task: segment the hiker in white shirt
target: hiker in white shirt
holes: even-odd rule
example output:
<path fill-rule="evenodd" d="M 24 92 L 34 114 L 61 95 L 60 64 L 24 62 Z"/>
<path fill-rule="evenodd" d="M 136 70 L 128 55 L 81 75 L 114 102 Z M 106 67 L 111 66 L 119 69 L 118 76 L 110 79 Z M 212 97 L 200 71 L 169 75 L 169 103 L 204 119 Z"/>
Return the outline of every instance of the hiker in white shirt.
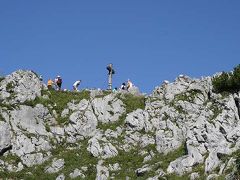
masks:
<path fill-rule="evenodd" d="M 74 91 L 78 91 L 78 86 L 80 85 L 81 81 L 82 80 L 77 80 L 73 85 L 73 89 Z"/>

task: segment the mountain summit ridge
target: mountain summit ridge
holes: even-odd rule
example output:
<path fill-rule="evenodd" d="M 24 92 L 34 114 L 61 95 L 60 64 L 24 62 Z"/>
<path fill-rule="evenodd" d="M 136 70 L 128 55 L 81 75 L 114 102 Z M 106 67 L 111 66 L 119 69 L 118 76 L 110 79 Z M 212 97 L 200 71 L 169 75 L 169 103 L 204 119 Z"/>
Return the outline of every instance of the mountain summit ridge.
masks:
<path fill-rule="evenodd" d="M 61 179 L 77 178 L 82 179 L 147 179 L 151 180 L 164 178 L 169 179 L 197 179 L 201 178 L 208 179 L 218 178 L 233 179 L 239 178 L 240 156 L 240 125 L 238 108 L 235 99 L 239 98 L 239 94 L 221 94 L 213 92 L 212 77 L 204 77 L 200 79 L 193 79 L 187 76 L 181 75 L 172 83 L 166 82 L 155 88 L 150 95 L 144 95 L 135 91 L 129 92 L 119 90 L 115 92 L 100 90 L 83 90 L 79 92 L 69 92 L 49 90 L 34 71 L 19 70 L 1 79 L 0 86 L 0 178 Z"/>

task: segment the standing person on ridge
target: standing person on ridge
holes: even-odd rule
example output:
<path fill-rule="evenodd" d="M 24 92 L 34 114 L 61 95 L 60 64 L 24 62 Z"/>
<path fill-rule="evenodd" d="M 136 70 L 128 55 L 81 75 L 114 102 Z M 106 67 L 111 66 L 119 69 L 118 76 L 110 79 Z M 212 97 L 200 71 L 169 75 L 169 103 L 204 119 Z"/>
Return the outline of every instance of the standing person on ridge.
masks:
<path fill-rule="evenodd" d="M 123 82 L 120 88 L 122 89 L 120 90 L 126 90 L 126 84 Z"/>
<path fill-rule="evenodd" d="M 79 91 L 78 88 L 79 84 L 80 86 L 81 80 L 77 80 L 73 85 L 73 90 L 75 91 Z"/>
<path fill-rule="evenodd" d="M 58 75 L 56 79 L 55 78 L 55 82 L 57 85 L 57 90 L 61 91 L 59 90 L 61 90 L 62 82 L 62 78 Z"/>
<path fill-rule="evenodd" d="M 112 90 L 112 75 L 116 73 L 115 72 L 113 68 L 113 64 L 110 63 L 106 68 L 107 68 L 108 72 L 108 90 Z"/>

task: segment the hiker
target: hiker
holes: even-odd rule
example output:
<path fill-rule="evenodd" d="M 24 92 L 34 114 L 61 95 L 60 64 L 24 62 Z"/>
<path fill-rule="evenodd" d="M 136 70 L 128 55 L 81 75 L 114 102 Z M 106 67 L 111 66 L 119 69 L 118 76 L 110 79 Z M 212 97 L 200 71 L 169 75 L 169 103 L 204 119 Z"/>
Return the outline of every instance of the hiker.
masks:
<path fill-rule="evenodd" d="M 74 91 L 78 91 L 78 86 L 80 85 L 81 81 L 82 80 L 77 80 L 73 85 L 73 89 Z"/>
<path fill-rule="evenodd" d="M 126 84 L 124 83 L 123 82 L 120 88 L 122 90 L 126 90 Z"/>
<path fill-rule="evenodd" d="M 115 72 L 113 68 L 113 64 L 110 64 L 106 67 L 108 71 L 108 90 L 112 90 L 112 75 L 116 73 Z"/>
<path fill-rule="evenodd" d="M 55 77 L 55 82 L 57 85 L 57 90 L 61 90 L 62 80 L 62 78 L 58 75 L 56 79 Z"/>
<path fill-rule="evenodd" d="M 49 90 L 52 90 L 53 88 L 53 83 L 55 83 L 51 80 L 53 79 L 49 79 L 47 83 L 47 86 Z"/>
<path fill-rule="evenodd" d="M 40 82 L 41 81 L 43 81 L 43 78 L 41 74 L 39 77 Z"/>
<path fill-rule="evenodd" d="M 133 83 L 129 80 L 131 79 L 128 79 L 127 84 L 127 90 L 128 90 L 133 87 Z"/>
<path fill-rule="evenodd" d="M 112 66 L 114 65 L 110 64 L 106 67 L 108 71 L 108 75 L 113 74 L 115 74 L 115 72 Z"/>
<path fill-rule="evenodd" d="M 116 93 L 118 89 L 116 86 L 112 91 L 114 93 Z"/>

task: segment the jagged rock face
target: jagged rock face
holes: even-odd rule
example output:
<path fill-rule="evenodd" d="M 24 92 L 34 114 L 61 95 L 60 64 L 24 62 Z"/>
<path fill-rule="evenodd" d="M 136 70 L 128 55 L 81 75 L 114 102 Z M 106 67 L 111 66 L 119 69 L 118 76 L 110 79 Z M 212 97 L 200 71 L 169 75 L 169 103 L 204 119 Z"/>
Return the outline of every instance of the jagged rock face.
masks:
<path fill-rule="evenodd" d="M 238 152 L 240 147 L 240 123 L 237 108 L 232 94 L 225 96 L 212 92 L 212 83 L 210 77 L 199 79 L 192 79 L 186 76 L 180 76 L 172 83 L 166 83 L 156 88 L 151 95 L 145 97 L 145 102 L 138 100 L 143 96 L 138 92 L 128 92 L 122 91 L 111 93 L 98 90 L 90 91 L 89 96 L 80 98 L 82 91 L 75 95 L 68 92 L 54 92 L 48 91 L 34 72 L 20 70 L 8 76 L 0 82 L 0 178 L 2 178 L 1 171 L 7 170 L 13 173 L 24 170 L 25 174 L 20 178 L 35 178 L 33 173 L 26 172 L 33 166 L 36 170 L 38 165 L 42 165 L 40 172 L 54 179 L 84 178 L 89 179 L 135 179 L 139 177 L 147 179 L 158 179 L 175 174 L 193 179 L 200 177 L 208 179 L 224 175 L 230 179 L 236 177 L 238 156 L 233 154 Z M 74 95 L 73 99 L 66 102 L 52 94 L 56 93 L 67 98 Z M 17 176 L 7 174 L 6 178 L 14 178 Z M 196 171 L 196 167 L 201 166 L 201 171 Z M 138 103 L 144 103 L 144 108 Z M 40 96 L 42 89 L 44 95 Z M 131 101 L 125 98 L 133 98 Z M 206 174 L 201 174 L 202 170 Z"/>
<path fill-rule="evenodd" d="M 104 137 L 100 132 L 98 133 L 88 141 L 89 145 L 87 149 L 94 157 L 102 157 L 104 159 L 113 157 L 118 155 L 118 152 L 116 148 L 108 141 L 106 137 Z M 102 141 L 102 143 L 99 143 L 99 141 Z"/>
<path fill-rule="evenodd" d="M 10 118 L 9 121 L 11 121 L 12 129 L 13 127 L 14 132 L 23 131 L 21 130 L 31 133 L 39 135 L 48 135 L 48 131 L 47 133 L 45 126 L 45 123 L 51 116 L 46 108 L 39 104 L 40 105 L 36 105 L 34 108 L 28 106 L 22 105 L 19 106 L 19 108 L 12 111 L 11 110 L 9 114 Z"/>
<path fill-rule="evenodd" d="M 74 142 L 79 138 L 81 139 L 82 136 L 86 137 L 93 136 L 95 133 L 98 121 L 92 109 L 90 102 L 84 99 L 85 100 L 80 101 L 80 103 L 75 105 L 70 103 L 69 106 L 70 111 L 72 111 L 72 113 L 69 117 L 69 121 L 70 123 L 64 127 L 65 131 L 69 136 L 68 141 L 70 142 Z"/>
<path fill-rule="evenodd" d="M 33 108 L 25 105 L 21 105 L 16 109 L 8 111 L 8 116 L 5 115 L 5 121 L 1 127 L 1 128 L 5 128 L 4 133 L 6 134 L 4 137 L 6 144 L 4 148 L 11 147 L 11 152 L 22 160 L 22 163 L 30 167 L 36 164 L 40 164 L 49 158 L 49 152 L 48 151 L 52 148 L 49 141 L 52 136 L 49 132 L 46 131 L 45 124 L 46 119 L 52 118 L 47 109 L 39 104 Z M 46 152 L 48 155 L 44 155 L 43 152 Z"/>
<path fill-rule="evenodd" d="M 205 98 L 206 97 L 207 97 L 208 92 L 210 92 L 212 91 L 212 87 L 211 78 L 209 77 L 201 79 L 191 79 L 190 77 L 181 75 L 172 83 L 164 83 L 162 86 L 156 87 L 152 94 L 154 96 L 156 96 L 164 99 L 165 100 L 169 101 L 173 100 L 175 95 L 183 93 L 187 91 L 194 90 L 198 90 L 202 92 Z"/>
<path fill-rule="evenodd" d="M 4 149 L 5 150 L 11 146 L 11 137 L 9 124 L 5 122 L 1 121 L 0 122 L 0 154 L 3 154 L 4 153 Z"/>
<path fill-rule="evenodd" d="M 0 100 L 11 104 L 22 103 L 28 100 L 34 100 L 36 97 L 41 95 L 41 91 L 43 84 L 35 73 L 31 71 L 24 71 L 20 70 L 15 72 L 10 75 L 6 76 L 4 80 L 0 82 Z"/>
<path fill-rule="evenodd" d="M 94 112 L 96 115 L 99 121 L 103 123 L 113 122 L 117 121 L 122 114 L 125 113 L 125 109 L 123 106 L 123 102 L 116 97 L 110 94 L 102 98 L 97 98 L 92 101 L 92 104 Z"/>

